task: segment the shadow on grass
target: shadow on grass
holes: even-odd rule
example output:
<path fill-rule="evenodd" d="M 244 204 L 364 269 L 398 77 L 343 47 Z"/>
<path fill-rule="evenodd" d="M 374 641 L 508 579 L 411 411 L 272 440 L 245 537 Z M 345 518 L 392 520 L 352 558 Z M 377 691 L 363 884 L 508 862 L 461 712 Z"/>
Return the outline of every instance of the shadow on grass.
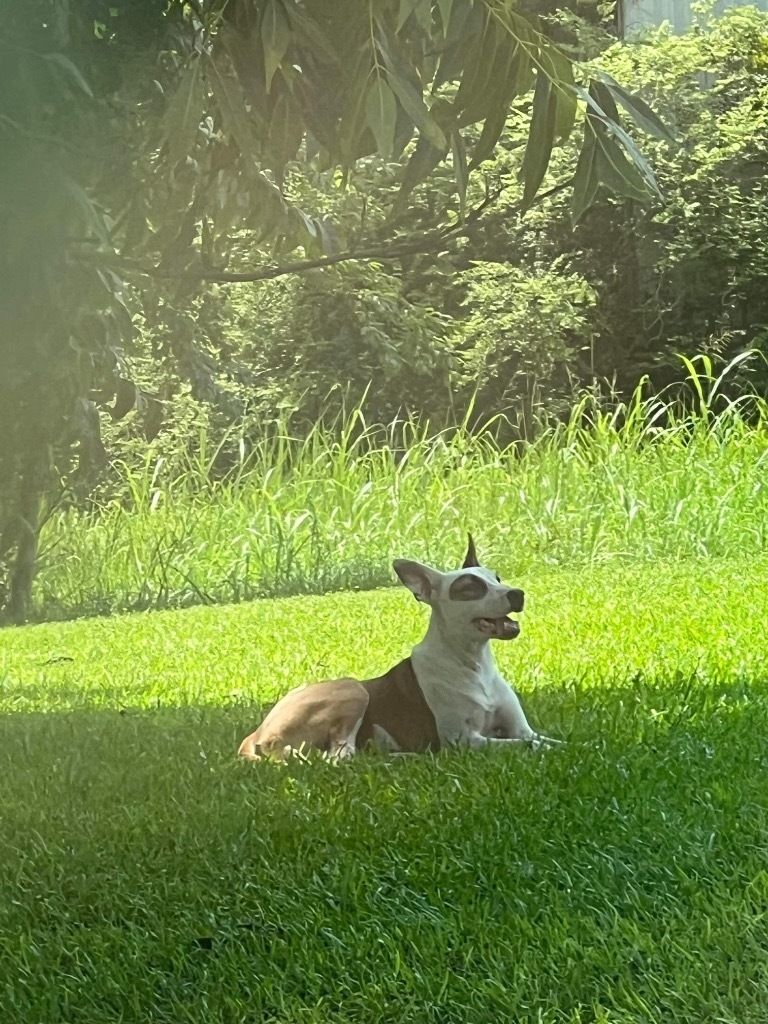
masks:
<path fill-rule="evenodd" d="M 0 835 L 0 955 L 12 981 L 6 1014 L 17 1024 L 121 1020 L 127 1023 L 290 1022 L 437 1021 L 736 1020 L 746 1024 L 763 1020 L 766 970 L 761 924 L 766 909 L 765 864 L 768 686 L 656 685 L 636 681 L 620 689 L 537 691 L 525 700 L 535 721 L 548 728 L 569 722 L 570 745 L 549 753 L 460 751 L 405 760 L 369 754 L 337 767 L 322 763 L 242 764 L 234 757 L 238 742 L 259 718 L 245 706 L 73 711 L 0 717 L 3 831 Z"/>
<path fill-rule="evenodd" d="M 182 610 L 202 606 L 221 606 L 302 596 L 319 596 L 344 592 L 369 591 L 394 586 L 391 567 L 387 560 L 373 565 L 365 561 L 348 559 L 341 564 L 331 563 L 323 569 L 289 577 L 274 576 L 247 583 L 222 581 L 209 593 L 194 585 L 165 590 L 158 582 L 154 588 L 145 587 L 141 592 L 127 592 L 116 595 L 93 595 L 85 599 L 79 598 L 66 602 L 47 593 L 38 597 L 28 624 L 71 621 L 87 618 L 100 618 L 152 611 Z M 0 614 L 0 629 L 19 625 Z"/>
<path fill-rule="evenodd" d="M 121 757 L 140 750 L 162 761 L 164 749 L 169 757 L 203 753 L 228 762 L 244 736 L 255 728 L 271 706 L 236 701 L 224 707 L 211 704 L 180 706 L 158 704 L 148 707 L 121 705 L 120 693 L 109 689 L 97 694 L 98 703 L 82 706 L 82 689 L 56 686 L 56 702 L 65 710 L 0 713 L 0 762 L 29 754 L 37 765 L 45 756 L 64 758 L 81 754 L 114 762 L 116 745 Z M 592 749 L 616 753 L 641 745 L 672 742 L 675 737 L 697 735 L 704 738 L 709 727 L 717 731 L 739 720 L 744 711 L 766 718 L 768 705 L 768 682 L 742 682 L 724 685 L 684 675 L 662 683 L 638 676 L 623 685 L 599 688 L 582 686 L 578 681 L 556 688 L 540 688 L 520 695 L 532 725 L 542 732 L 566 740 L 574 750 Z M 31 706 L 51 693 L 51 681 L 24 684 L 24 702 Z M 446 758 L 466 756 L 458 752 L 443 752 Z"/>

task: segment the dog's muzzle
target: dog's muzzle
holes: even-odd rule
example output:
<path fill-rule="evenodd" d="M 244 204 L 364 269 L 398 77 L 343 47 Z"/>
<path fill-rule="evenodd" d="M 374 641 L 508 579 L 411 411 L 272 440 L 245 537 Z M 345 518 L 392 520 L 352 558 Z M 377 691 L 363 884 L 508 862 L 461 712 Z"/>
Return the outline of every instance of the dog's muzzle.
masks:
<path fill-rule="evenodd" d="M 520 626 L 518 622 L 505 616 L 501 616 L 496 618 L 486 617 L 475 619 L 475 625 L 479 632 L 488 638 L 506 640 L 514 639 L 520 634 Z M 522 590 L 513 588 L 507 591 L 506 598 L 511 612 L 522 612 L 524 605 L 524 594 Z"/>
<path fill-rule="evenodd" d="M 516 638 L 520 632 L 520 626 L 518 622 L 506 616 L 498 617 L 482 617 L 474 620 L 475 627 L 481 634 L 489 639 L 511 640 Z M 522 612 L 524 605 L 524 592 L 519 589 L 508 589 L 506 596 L 510 612 Z"/>

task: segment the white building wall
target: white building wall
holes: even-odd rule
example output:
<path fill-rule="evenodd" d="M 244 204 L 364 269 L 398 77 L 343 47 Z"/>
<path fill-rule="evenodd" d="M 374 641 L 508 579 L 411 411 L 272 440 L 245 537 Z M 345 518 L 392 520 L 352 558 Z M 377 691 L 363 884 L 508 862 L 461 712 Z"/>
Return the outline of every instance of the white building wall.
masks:
<path fill-rule="evenodd" d="M 639 30 L 661 26 L 662 22 L 669 21 L 674 31 L 678 33 L 685 31 L 693 22 L 693 15 L 691 11 L 690 0 L 620 0 L 620 34 L 626 39 Z M 768 0 L 750 0 L 749 4 L 741 3 L 737 0 L 719 0 L 715 7 L 715 13 L 721 13 L 727 8 L 737 6 L 754 6 L 763 11 L 768 11 Z"/>

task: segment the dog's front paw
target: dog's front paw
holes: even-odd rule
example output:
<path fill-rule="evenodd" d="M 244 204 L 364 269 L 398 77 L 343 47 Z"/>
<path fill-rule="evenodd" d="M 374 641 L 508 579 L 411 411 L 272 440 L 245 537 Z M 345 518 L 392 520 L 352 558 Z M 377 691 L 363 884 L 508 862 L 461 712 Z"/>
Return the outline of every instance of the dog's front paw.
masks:
<path fill-rule="evenodd" d="M 531 749 L 536 752 L 565 746 L 565 741 L 537 734 L 535 734 L 531 740 Z"/>

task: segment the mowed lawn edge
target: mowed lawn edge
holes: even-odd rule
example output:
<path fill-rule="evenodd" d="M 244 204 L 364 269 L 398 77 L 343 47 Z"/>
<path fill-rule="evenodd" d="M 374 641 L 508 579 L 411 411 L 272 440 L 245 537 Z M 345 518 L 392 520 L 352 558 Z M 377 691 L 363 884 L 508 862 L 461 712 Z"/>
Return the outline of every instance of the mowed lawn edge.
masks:
<path fill-rule="evenodd" d="M 425 633 L 428 615 L 399 584 L 381 590 L 260 600 L 230 606 L 198 607 L 180 611 L 148 612 L 0 629 L 0 712 L 50 710 L 94 706 L 118 708 L 205 705 L 269 704 L 294 685 L 330 677 L 375 675 L 405 655 Z M 493 645 L 502 672 L 519 688 L 557 690 L 577 684 L 602 688 L 641 676 L 650 680 L 695 675 L 727 680 L 759 676 L 765 665 L 764 618 L 768 604 L 768 556 L 655 562 L 612 560 L 603 564 L 569 569 L 540 567 L 515 576 L 501 568 L 504 580 L 527 592 L 520 639 Z"/>

